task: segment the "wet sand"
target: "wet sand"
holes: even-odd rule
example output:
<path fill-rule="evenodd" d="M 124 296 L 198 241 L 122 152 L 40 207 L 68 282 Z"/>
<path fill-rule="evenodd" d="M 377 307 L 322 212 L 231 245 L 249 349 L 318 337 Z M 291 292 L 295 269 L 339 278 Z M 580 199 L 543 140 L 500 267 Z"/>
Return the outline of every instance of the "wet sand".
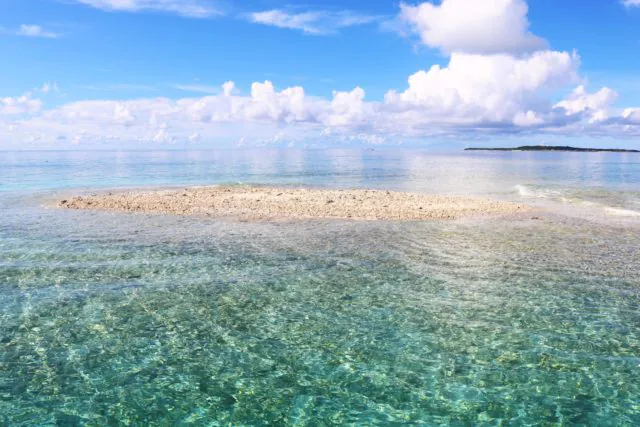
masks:
<path fill-rule="evenodd" d="M 69 209 L 84 209 L 122 212 L 221 217 L 229 217 L 245 220 L 302 219 L 323 218 L 365 220 L 431 220 L 458 219 L 472 216 L 509 215 L 531 211 L 531 207 L 521 204 L 467 197 L 427 195 L 410 193 L 374 190 L 343 190 L 301 189 L 247 186 L 217 186 L 169 190 L 112 192 L 73 197 L 56 203 L 58 207 Z"/>

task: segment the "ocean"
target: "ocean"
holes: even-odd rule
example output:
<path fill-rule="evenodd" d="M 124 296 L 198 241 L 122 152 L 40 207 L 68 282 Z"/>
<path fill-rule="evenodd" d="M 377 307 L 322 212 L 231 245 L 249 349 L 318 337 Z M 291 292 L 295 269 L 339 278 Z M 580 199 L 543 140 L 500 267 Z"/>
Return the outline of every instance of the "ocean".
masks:
<path fill-rule="evenodd" d="M 488 152 L 436 153 L 411 149 L 300 150 L 262 149 L 204 151 L 84 151 L 0 152 L 0 425 L 303 425 L 640 425 L 640 154 Z M 69 195 L 109 189 L 171 187 L 218 184 L 256 184 L 334 188 L 369 188 L 438 194 L 469 195 L 526 203 L 540 209 L 529 218 L 412 222 L 317 220 L 265 222 L 243 222 L 187 217 L 58 210 L 51 203 Z"/>

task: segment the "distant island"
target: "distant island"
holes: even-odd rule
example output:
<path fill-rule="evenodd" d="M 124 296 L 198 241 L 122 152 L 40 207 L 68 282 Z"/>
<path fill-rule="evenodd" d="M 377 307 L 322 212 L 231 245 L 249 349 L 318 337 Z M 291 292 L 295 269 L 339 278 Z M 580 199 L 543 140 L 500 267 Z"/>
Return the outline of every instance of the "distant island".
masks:
<path fill-rule="evenodd" d="M 586 148 L 582 148 L 567 146 L 548 146 L 537 145 L 533 146 L 523 146 L 512 148 L 466 148 L 465 151 L 543 151 L 566 152 L 603 152 L 626 153 L 640 153 L 640 150 L 614 149 Z"/>

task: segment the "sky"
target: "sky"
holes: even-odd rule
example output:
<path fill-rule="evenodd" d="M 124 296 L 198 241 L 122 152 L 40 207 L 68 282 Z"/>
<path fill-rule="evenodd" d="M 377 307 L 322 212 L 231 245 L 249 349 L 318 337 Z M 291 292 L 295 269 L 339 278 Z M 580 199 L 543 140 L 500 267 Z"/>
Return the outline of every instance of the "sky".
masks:
<path fill-rule="evenodd" d="M 421 2 L 374 0 L 332 0 L 300 2 L 265 0 L 1 0 L 0 5 L 0 149 L 69 148 L 229 147 L 275 145 L 291 146 L 376 145 L 515 145 L 528 143 L 632 147 L 640 146 L 640 0 L 437 0 Z"/>

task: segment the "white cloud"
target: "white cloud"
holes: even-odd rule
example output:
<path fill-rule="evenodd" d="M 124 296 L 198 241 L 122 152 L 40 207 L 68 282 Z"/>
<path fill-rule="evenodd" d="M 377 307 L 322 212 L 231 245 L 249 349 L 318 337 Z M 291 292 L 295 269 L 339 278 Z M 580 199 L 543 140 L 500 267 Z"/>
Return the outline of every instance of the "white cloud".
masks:
<path fill-rule="evenodd" d="M 0 115 L 10 115 L 31 114 L 39 112 L 42 107 L 42 101 L 38 99 L 34 99 L 31 93 L 29 92 L 21 96 L 15 97 L 0 97 Z"/>
<path fill-rule="evenodd" d="M 159 143 L 169 144 L 175 141 L 175 138 L 168 133 L 166 129 L 159 129 L 154 135 L 152 139 L 152 142 Z"/>
<path fill-rule="evenodd" d="M 640 0 L 623 0 L 623 4 L 627 7 L 640 7 Z"/>
<path fill-rule="evenodd" d="M 264 120 L 289 123 L 312 120 L 312 105 L 306 101 L 304 89 L 298 86 L 286 89 L 280 92 L 276 91 L 273 85 L 269 80 L 262 83 L 253 83 L 251 89 L 251 100 L 243 105 L 237 104 L 236 113 L 240 113 L 243 118 L 249 120 Z"/>
<path fill-rule="evenodd" d="M 419 71 L 408 78 L 409 87 L 403 92 L 389 91 L 385 98 L 387 104 L 397 111 L 405 111 L 415 115 L 418 111 L 430 121 L 466 123 L 475 123 L 490 122 L 499 123 L 512 121 L 516 115 L 547 108 L 548 104 L 539 93 L 563 87 L 578 80 L 577 70 L 579 66 L 579 58 L 566 52 L 543 51 L 526 57 L 516 57 L 504 54 L 498 55 L 453 54 L 447 67 L 433 66 L 427 71 Z"/>
<path fill-rule="evenodd" d="M 38 113 L 42 110 L 43 101 L 37 98 L 34 98 L 34 93 L 40 93 L 46 95 L 50 93 L 59 91 L 58 85 L 56 83 L 46 82 L 40 87 L 38 87 L 19 96 L 11 97 L 0 97 L 0 116 L 3 115 L 7 116 L 24 115 L 28 115 Z"/>
<path fill-rule="evenodd" d="M 351 126 L 360 124 L 365 120 L 372 115 L 373 111 L 372 106 L 368 105 L 364 102 L 365 92 L 362 88 L 358 87 L 349 92 L 338 92 L 334 90 L 329 112 L 324 120 L 326 126 Z"/>
<path fill-rule="evenodd" d="M 412 74 L 403 89 L 388 91 L 382 101 L 367 101 L 365 89 L 357 87 L 350 91 L 335 91 L 328 97 L 309 96 L 302 86 L 279 89 L 270 81 L 252 83 L 249 93 L 242 95 L 232 80 L 217 87 L 198 85 L 182 85 L 177 88 L 207 95 L 174 100 L 160 97 L 131 100 L 100 100 L 71 102 L 48 110 L 42 110 L 42 102 L 29 93 L 17 98 L 0 98 L 0 140 L 35 143 L 153 143 L 166 144 L 197 141 L 254 144 L 336 141 L 361 141 L 369 143 L 393 143 L 407 139 L 421 139 L 435 136 L 490 135 L 501 133 L 581 135 L 640 136 L 640 108 L 616 108 L 617 93 L 606 87 L 589 93 L 579 74 L 580 57 L 575 53 L 542 49 L 542 40 L 528 33 L 527 10 L 524 0 L 488 0 L 481 11 L 465 0 L 444 0 L 440 6 L 403 6 L 402 16 L 409 10 L 416 12 L 415 23 L 424 23 L 422 38 L 426 44 L 448 53 L 449 61 L 445 66 L 435 65 Z M 316 18 L 306 18 L 293 22 L 284 20 L 280 25 L 308 32 L 324 33 L 329 28 Z M 453 26 L 462 25 L 468 20 L 442 11 L 447 4 L 465 15 L 477 15 L 481 17 L 466 34 L 447 33 Z M 434 24 L 430 15 L 435 9 L 442 19 Z M 45 93 L 52 90 L 53 85 L 44 85 L 40 92 Z M 468 10 L 458 9 L 462 3 L 470 5 Z M 480 40 L 473 40 L 472 34 L 477 34 Z M 560 94 L 569 94 L 559 102 Z"/>
<path fill-rule="evenodd" d="M 439 49 L 445 53 L 460 52 L 478 54 L 513 53 L 530 52 L 545 48 L 547 42 L 529 32 L 528 7 L 525 0 L 443 0 L 439 6 L 427 2 L 412 6 L 402 3 L 399 19 L 409 25 L 410 30 L 418 34 L 422 42 L 427 46 Z"/>
<path fill-rule="evenodd" d="M 12 35 L 25 37 L 42 38 L 52 38 L 50 39 L 58 38 L 62 36 L 62 34 L 50 31 L 45 29 L 39 25 L 35 25 L 23 24 L 17 29 L 11 29 L 0 27 L 0 33 Z"/>
<path fill-rule="evenodd" d="M 223 94 L 226 96 L 230 96 L 234 93 L 235 89 L 235 82 L 231 81 L 227 81 L 229 82 L 225 82 L 222 86 Z"/>
<path fill-rule="evenodd" d="M 132 12 L 140 12 L 147 11 L 172 13 L 180 16 L 194 18 L 206 18 L 221 14 L 220 10 L 214 7 L 212 3 L 206 0 L 73 0 L 71 1 L 107 11 Z"/>
<path fill-rule="evenodd" d="M 556 104 L 554 108 L 561 108 L 565 110 L 567 115 L 583 113 L 588 113 L 592 122 L 606 120 L 609 115 L 608 111 L 618 98 L 618 94 L 610 88 L 605 87 L 596 92 L 591 94 L 587 92 L 585 86 L 581 85 L 575 89 L 567 99 Z"/>
<path fill-rule="evenodd" d="M 343 28 L 367 24 L 377 21 L 380 18 L 373 16 L 360 14 L 350 11 L 309 11 L 297 13 L 275 9 L 266 11 L 256 12 L 249 14 L 248 18 L 251 22 L 288 29 L 298 30 L 307 34 L 318 35 L 332 34 Z"/>
<path fill-rule="evenodd" d="M 520 59 L 502 55 L 486 57 L 460 54 L 453 57 L 448 67 L 419 72 L 410 77 L 408 87 L 402 92 L 389 91 L 384 102 L 366 101 L 364 89 L 357 87 L 349 92 L 334 92 L 330 99 L 310 96 L 299 86 L 279 90 L 269 81 L 253 83 L 249 95 L 236 95 L 234 82 L 225 83 L 217 95 L 173 100 L 162 98 L 115 101 L 78 101 L 41 112 L 42 103 L 27 96 L 1 99 L 2 113 L 10 119 L 0 120 L 0 139 L 56 143 L 82 143 L 101 142 L 169 144 L 179 142 L 218 141 L 242 141 L 246 144 L 286 143 L 296 141 L 359 141 L 376 143 L 472 132 L 482 134 L 535 132 L 539 133 L 640 135 L 640 109 L 629 109 L 621 114 L 611 108 L 616 94 L 605 88 L 590 95 L 583 86 L 574 90 L 564 101 L 554 104 L 543 96 L 548 90 L 570 84 L 576 77 L 577 58 L 567 53 L 541 52 L 531 57 Z M 9 115 L 21 114 L 20 120 L 12 120 Z M 478 70 L 476 76 L 468 70 Z"/>
<path fill-rule="evenodd" d="M 640 108 L 628 108 L 623 111 L 622 117 L 626 122 L 640 126 Z"/>
<path fill-rule="evenodd" d="M 45 82 L 39 90 L 41 92 L 44 94 L 48 94 L 52 92 L 59 92 L 59 88 L 56 82 Z"/>

